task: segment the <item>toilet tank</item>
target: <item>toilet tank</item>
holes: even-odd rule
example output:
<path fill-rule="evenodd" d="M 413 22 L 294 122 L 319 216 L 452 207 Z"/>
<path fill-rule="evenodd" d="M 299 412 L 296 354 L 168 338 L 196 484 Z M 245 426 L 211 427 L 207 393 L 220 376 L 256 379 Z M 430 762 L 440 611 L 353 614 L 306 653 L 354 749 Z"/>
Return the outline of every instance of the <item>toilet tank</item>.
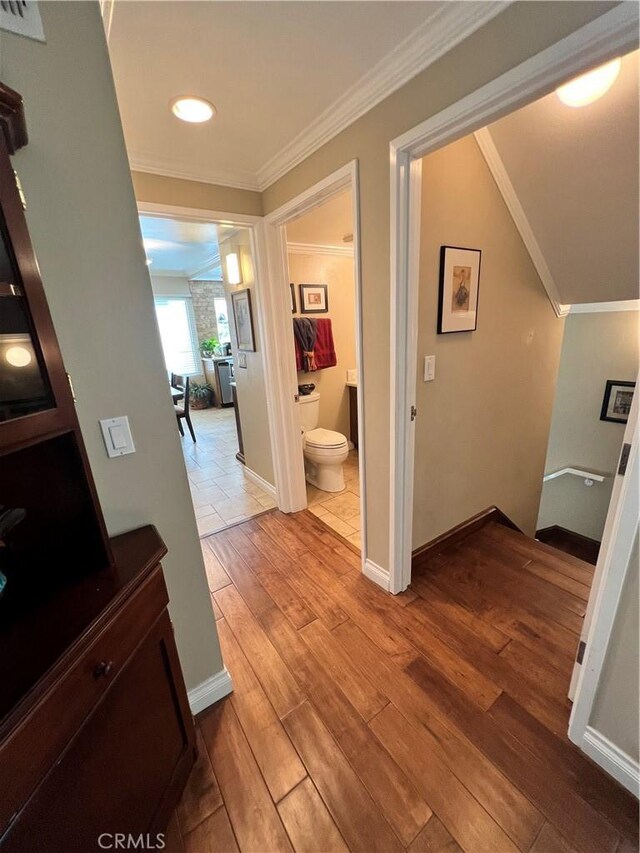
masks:
<path fill-rule="evenodd" d="M 299 395 L 300 415 L 302 429 L 306 432 L 314 429 L 318 426 L 319 414 L 319 404 L 320 396 L 319 392 L 313 392 L 307 395 Z"/>

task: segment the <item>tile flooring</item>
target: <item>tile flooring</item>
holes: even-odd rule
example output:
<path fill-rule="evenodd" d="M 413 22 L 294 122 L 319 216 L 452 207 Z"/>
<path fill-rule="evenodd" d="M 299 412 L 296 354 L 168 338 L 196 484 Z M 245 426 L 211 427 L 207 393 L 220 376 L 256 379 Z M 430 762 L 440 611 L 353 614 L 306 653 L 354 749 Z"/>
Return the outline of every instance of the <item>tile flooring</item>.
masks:
<path fill-rule="evenodd" d="M 233 409 L 210 408 L 203 410 L 190 411 L 197 441 L 194 445 L 186 427 L 185 435 L 181 440 L 200 537 L 207 536 L 228 526 L 255 516 L 276 506 L 274 498 L 246 477 L 244 466 L 234 457 L 238 450 L 237 436 Z"/>
<path fill-rule="evenodd" d="M 344 491 L 337 493 L 330 493 L 324 492 L 307 483 L 308 510 L 338 534 L 359 549 L 361 548 L 360 497 L 358 459 L 357 451 L 352 450 L 344 466 L 345 483 L 346 487 Z"/>

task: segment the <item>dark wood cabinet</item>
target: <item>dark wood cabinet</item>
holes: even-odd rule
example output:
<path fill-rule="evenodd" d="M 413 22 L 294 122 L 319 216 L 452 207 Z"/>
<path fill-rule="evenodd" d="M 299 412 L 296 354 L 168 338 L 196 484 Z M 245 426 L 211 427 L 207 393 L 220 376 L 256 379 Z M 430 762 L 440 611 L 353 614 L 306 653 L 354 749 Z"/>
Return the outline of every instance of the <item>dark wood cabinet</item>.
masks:
<path fill-rule="evenodd" d="M 358 390 L 356 386 L 348 385 L 349 407 L 350 429 L 350 439 L 357 451 L 358 447 Z"/>

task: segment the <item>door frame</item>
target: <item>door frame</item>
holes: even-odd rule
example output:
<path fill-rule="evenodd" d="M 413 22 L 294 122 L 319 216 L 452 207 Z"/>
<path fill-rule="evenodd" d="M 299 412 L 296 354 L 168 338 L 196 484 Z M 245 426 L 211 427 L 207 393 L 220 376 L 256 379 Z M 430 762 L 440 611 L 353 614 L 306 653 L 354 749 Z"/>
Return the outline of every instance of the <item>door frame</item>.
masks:
<path fill-rule="evenodd" d="M 505 73 L 390 142 L 390 252 L 391 256 L 390 327 L 390 502 L 389 525 L 389 590 L 394 593 L 402 592 L 411 581 L 411 568 L 415 425 L 414 415 L 416 395 L 421 192 L 421 158 L 487 125 L 554 90 L 558 85 L 588 69 L 638 47 L 638 8 L 636 4 L 622 3 L 563 39 Z M 407 341 L 407 347 L 397 346 L 398 341 Z"/>
<path fill-rule="evenodd" d="M 265 380 L 269 436 L 274 470 L 275 497 L 278 507 L 284 511 L 289 511 L 288 496 L 283 490 L 283 480 L 276 465 L 277 442 L 273 439 L 277 433 L 277 425 L 274 415 L 273 387 L 274 377 L 271 348 L 267 332 L 265 302 L 265 284 L 267 280 L 264 242 L 262 234 L 262 217 L 254 215 L 242 214 L 142 201 L 137 201 L 138 213 L 165 218 L 235 226 L 249 229 L 251 249 L 255 273 L 255 285 L 252 289 L 252 304 L 257 321 L 259 338 L 263 345 L 263 365 Z"/>
<path fill-rule="evenodd" d="M 352 195 L 352 206 L 354 263 L 356 364 L 358 391 L 358 458 L 359 462 L 362 571 L 377 583 L 381 583 L 380 570 L 367 560 L 367 540 L 365 443 L 366 439 L 365 423 L 362 306 L 362 287 L 360 257 L 359 181 L 357 160 L 353 160 L 265 216 L 262 229 L 268 266 L 267 323 L 278 349 L 273 361 L 277 375 L 272 386 L 277 396 L 278 427 L 282 458 L 279 462 L 289 498 L 289 512 L 307 508 L 307 500 L 295 364 L 295 348 L 291 325 L 291 313 L 286 235 L 286 224 L 313 210 L 340 192 L 350 188 Z M 386 586 L 386 574 L 382 583 Z"/>

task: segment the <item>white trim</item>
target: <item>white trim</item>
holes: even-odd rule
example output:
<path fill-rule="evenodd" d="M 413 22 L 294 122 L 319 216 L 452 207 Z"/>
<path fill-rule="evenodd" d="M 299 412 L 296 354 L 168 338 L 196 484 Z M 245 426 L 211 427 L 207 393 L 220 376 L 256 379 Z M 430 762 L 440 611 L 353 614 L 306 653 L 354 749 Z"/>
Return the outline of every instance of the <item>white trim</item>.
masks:
<path fill-rule="evenodd" d="M 407 309 L 416 304 L 418 281 L 416 270 L 419 260 L 419 239 L 415 238 L 421 188 L 420 174 L 412 165 L 422 156 L 481 128 L 510 112 L 552 91 L 557 85 L 587 69 L 615 56 L 636 49 L 638 41 L 638 7 L 636 3 L 621 3 L 585 26 L 490 82 L 390 142 L 391 216 L 391 327 L 390 522 L 390 588 L 393 593 L 405 589 L 411 574 L 411 525 L 413 482 L 413 425 L 410 419 L 410 408 L 415 398 L 415 375 L 417 356 L 415 344 L 416 316 Z M 396 346 L 398 341 L 407 342 L 405 346 Z"/>
<path fill-rule="evenodd" d="M 383 568 L 372 561 L 367 559 L 365 562 L 362 570 L 364 575 L 370 580 L 386 591 L 389 591 L 390 578 L 388 570 Z"/>
<path fill-rule="evenodd" d="M 233 689 L 233 685 L 231 676 L 225 666 L 224 668 L 200 684 L 188 691 L 188 699 L 191 711 L 193 715 L 197 715 L 213 704 L 231 693 Z"/>
<path fill-rule="evenodd" d="M 354 250 L 352 245 L 335 245 L 292 242 L 287 241 L 287 251 L 289 254 L 310 255 L 327 255 L 353 257 Z"/>
<path fill-rule="evenodd" d="M 283 450 L 288 452 L 282 466 L 288 470 L 288 478 L 279 489 L 280 500 L 289 502 L 285 511 L 295 511 L 306 508 L 307 500 L 299 414 L 297 399 L 297 375 L 295 371 L 295 353 L 293 335 L 291 331 L 291 310 L 288 285 L 289 279 L 285 225 L 314 209 L 340 192 L 350 188 L 352 197 L 354 267 L 356 314 L 356 351 L 358 398 L 360 509 L 362 536 L 361 554 L 363 571 L 366 559 L 367 522 L 366 503 L 365 438 L 364 375 L 362 335 L 362 280 L 361 276 L 359 194 L 358 165 L 355 159 L 265 216 L 264 237 L 267 248 L 269 267 L 268 319 L 279 353 L 273 362 L 279 378 L 273 382 L 279 389 L 278 433 Z"/>
<path fill-rule="evenodd" d="M 632 757 L 618 747 L 604 735 L 588 725 L 582 740 L 582 748 L 584 752 L 636 797 L 640 797 L 640 766 Z"/>
<path fill-rule="evenodd" d="M 510 179 L 501 157 L 496 147 L 488 127 L 484 127 L 476 131 L 474 136 L 519 233 L 534 265 L 555 313 L 557 317 L 565 316 L 569 311 L 570 306 L 562 304 L 557 286 L 513 185 Z"/>
<path fill-rule="evenodd" d="M 158 216 L 165 218 L 183 218 L 193 221 L 200 221 L 209 223 L 213 221 L 217 224 L 235 226 L 255 226 L 262 222 L 262 217 L 258 215 L 234 213 L 230 214 L 229 211 L 221 211 L 199 208 L 195 208 L 141 201 L 137 201 L 137 206 L 139 213 Z"/>
<path fill-rule="evenodd" d="M 307 127 L 257 171 L 257 180 L 260 190 L 265 189 L 418 74 L 423 71 L 506 8 L 510 2 L 482 2 L 484 3 L 445 3 L 391 51 L 374 65 L 370 70 L 328 107 Z"/>
<path fill-rule="evenodd" d="M 276 499 L 276 487 L 270 483 L 245 465 L 244 470 L 245 475 L 249 480 L 262 488 L 267 493 L 275 499 Z"/>
<path fill-rule="evenodd" d="M 130 170 L 135 172 L 153 174 L 173 178 L 257 192 L 261 190 L 255 175 L 247 171 L 226 170 L 222 172 L 204 171 L 185 167 L 183 161 L 173 158 L 162 158 L 136 150 L 127 150 Z"/>
<path fill-rule="evenodd" d="M 568 474 L 577 476 L 586 480 L 589 480 L 597 482 L 604 482 L 604 480 L 613 475 L 602 475 L 571 467 L 566 467 L 553 472 L 543 475 L 543 482 L 548 482 Z"/>
<path fill-rule="evenodd" d="M 574 314 L 609 313 L 624 312 L 634 311 L 640 312 L 640 299 L 629 300 L 608 302 L 586 303 L 575 304 L 571 305 L 569 313 Z"/>

